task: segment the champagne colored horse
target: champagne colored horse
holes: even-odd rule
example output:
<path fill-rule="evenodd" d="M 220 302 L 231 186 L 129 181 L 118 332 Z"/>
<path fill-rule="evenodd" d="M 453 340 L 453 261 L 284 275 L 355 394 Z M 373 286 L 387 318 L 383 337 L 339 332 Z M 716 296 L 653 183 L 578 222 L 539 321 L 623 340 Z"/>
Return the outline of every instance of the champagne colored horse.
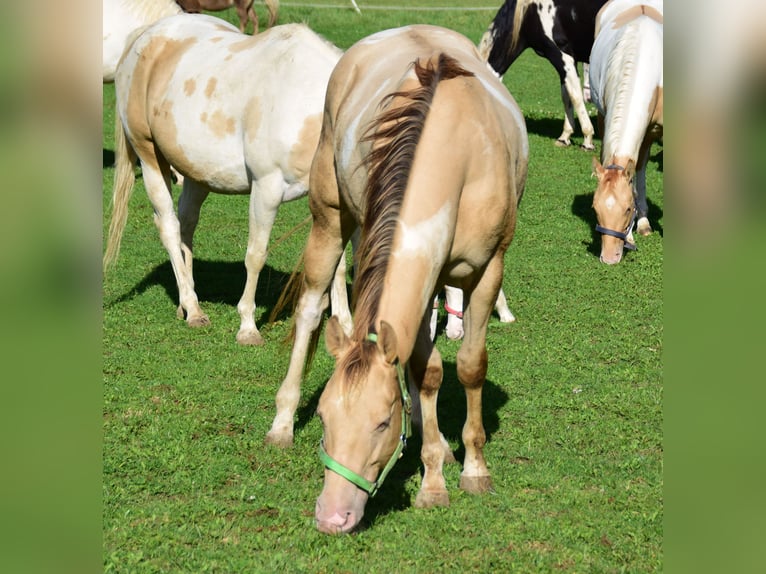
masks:
<path fill-rule="evenodd" d="M 593 157 L 593 168 L 598 180 L 593 202 L 598 221 L 596 230 L 602 234 L 600 261 L 610 264 L 620 263 L 624 248 L 635 249 L 632 232 L 636 218 L 638 231 L 642 236 L 651 233 L 646 195 L 646 166 L 652 142 L 662 137 L 663 125 L 663 0 L 610 0 L 599 12 L 596 23 L 596 37 L 591 55 L 590 74 L 593 102 L 597 106 L 603 135 L 601 162 Z"/>
<path fill-rule="evenodd" d="M 192 242 L 202 203 L 210 192 L 250 195 L 249 236 L 245 262 L 248 278 L 237 308 L 242 319 L 236 340 L 242 344 L 263 344 L 263 340 L 254 322 L 255 294 L 259 274 L 265 262 L 269 237 L 280 203 L 304 196 L 308 189 L 310 165 L 318 142 L 326 85 L 342 52 L 301 24 L 282 25 L 255 36 L 244 35 L 227 22 L 211 16 L 184 14 L 161 20 L 141 34 L 127 52 L 115 78 L 118 114 L 115 132 L 117 165 L 115 175 L 112 218 L 104 261 L 105 267 L 116 258 L 127 218 L 127 208 L 134 181 L 133 162 L 140 160 L 145 188 L 154 209 L 154 220 L 171 262 L 179 289 L 180 305 L 177 312 L 192 326 L 208 325 L 209 319 L 199 306 L 192 275 Z M 170 184 L 170 164 L 185 176 L 176 218 Z M 345 295 L 345 278 L 341 272 L 336 280 L 344 283 L 334 291 Z"/>
<path fill-rule="evenodd" d="M 482 390 L 487 370 L 486 327 L 502 281 L 504 254 L 514 235 L 517 206 L 527 177 L 528 143 L 523 116 L 510 94 L 464 35 L 442 28 L 419 25 L 380 32 L 358 42 L 341 58 L 329 82 L 319 146 L 312 166 L 310 200 L 313 222 L 306 249 L 302 288 L 295 314 L 295 340 L 288 371 L 276 398 L 277 412 L 266 441 L 285 446 L 293 441 L 293 418 L 300 394 L 300 382 L 312 334 L 317 334 L 333 270 L 357 225 L 362 228 L 354 286 L 354 329 L 348 338 L 334 315 L 328 322 L 325 335 L 327 349 L 336 359 L 336 367 L 320 398 L 317 411 L 325 428 L 320 457 L 326 466 L 324 488 L 316 503 L 316 523 L 323 533 L 348 532 L 360 522 L 369 496 L 374 494 L 401 451 L 409 425 L 409 399 L 403 373 L 406 367 L 419 396 L 423 441 L 421 456 L 426 471 L 415 504 L 420 507 L 450 504 L 441 465 L 455 458 L 439 429 L 436 414 L 437 393 L 442 381 L 442 361 L 428 334 L 433 295 L 447 283 L 463 289 L 465 335 L 457 357 L 457 374 L 466 391 L 467 415 L 462 437 L 466 452 L 459 486 L 470 493 L 486 492 L 492 485 L 483 454 Z"/>
<path fill-rule="evenodd" d="M 254 0 L 176 0 L 179 5 L 187 12 L 192 13 L 200 13 L 204 10 L 211 11 L 220 11 L 235 6 L 240 22 L 240 31 L 245 33 L 248 20 L 253 23 L 253 34 L 258 34 L 259 28 L 258 17 L 253 8 Z M 269 14 L 268 27 L 272 27 L 277 22 L 279 7 L 279 0 L 265 0 L 265 4 Z"/>

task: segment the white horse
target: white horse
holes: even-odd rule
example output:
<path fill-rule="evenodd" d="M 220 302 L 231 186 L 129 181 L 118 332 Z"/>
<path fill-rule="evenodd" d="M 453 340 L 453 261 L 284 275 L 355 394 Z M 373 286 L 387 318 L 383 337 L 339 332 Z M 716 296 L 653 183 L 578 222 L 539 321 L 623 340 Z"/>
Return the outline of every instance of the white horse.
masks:
<path fill-rule="evenodd" d="M 209 324 L 209 319 L 199 306 L 192 275 L 192 244 L 202 202 L 211 191 L 226 194 L 250 194 L 249 237 L 245 261 L 248 278 L 238 306 L 241 322 L 236 340 L 241 344 L 263 344 L 263 340 L 254 322 L 255 294 L 259 274 L 265 262 L 269 237 L 280 203 L 302 197 L 308 192 L 309 169 L 318 144 L 326 85 L 342 51 L 301 24 L 277 26 L 257 36 L 244 35 L 231 24 L 211 16 L 186 14 L 162 19 L 139 36 L 126 53 L 115 78 L 118 113 L 115 132 L 117 165 L 115 175 L 112 219 L 104 261 L 105 267 L 116 258 L 127 218 L 127 206 L 134 182 L 133 161 L 140 160 L 144 184 L 155 213 L 154 218 L 162 241 L 169 255 L 179 290 L 179 313 L 191 327 Z M 170 164 L 186 176 L 175 216 L 170 184 Z M 345 265 L 337 274 L 335 292 L 345 297 Z M 346 301 L 341 301 L 339 310 L 349 331 L 351 323 Z"/>
<path fill-rule="evenodd" d="M 103 26 L 103 82 L 113 82 L 118 63 L 128 44 L 128 40 L 132 33 L 141 28 L 151 24 L 164 17 L 182 13 L 182 8 L 173 0 L 103 0 L 102 22 Z"/>
<path fill-rule="evenodd" d="M 600 261 L 611 264 L 617 263 L 622 259 L 623 248 L 635 249 L 631 230 L 637 218 L 637 231 L 644 236 L 651 233 L 646 196 L 646 166 L 652 142 L 662 137 L 663 123 L 663 0 L 609 0 L 596 17 L 596 35 L 590 59 L 590 74 L 591 94 L 598 111 L 603 137 L 601 160 L 593 159 L 594 172 L 599 180 L 593 203 L 598 219 L 596 230 L 602 234 Z"/>

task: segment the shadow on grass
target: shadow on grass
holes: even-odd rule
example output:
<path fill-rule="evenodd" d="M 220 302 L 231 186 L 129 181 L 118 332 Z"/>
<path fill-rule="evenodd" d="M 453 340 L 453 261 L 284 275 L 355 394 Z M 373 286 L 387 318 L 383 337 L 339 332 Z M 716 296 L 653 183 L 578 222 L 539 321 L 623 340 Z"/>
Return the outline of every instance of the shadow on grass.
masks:
<path fill-rule="evenodd" d="M 543 137 L 551 140 L 551 145 L 554 145 L 556 141 L 562 133 L 564 118 L 562 107 L 562 114 L 560 118 L 545 118 L 525 117 L 525 121 L 528 133 Z M 578 121 L 575 126 L 575 130 L 572 136 L 572 147 L 579 147 L 583 141 L 583 135 Z M 590 117 L 593 126 L 596 127 L 596 116 Z M 600 139 L 596 133 L 594 136 L 594 142 Z"/>
<path fill-rule="evenodd" d="M 246 280 L 246 270 L 243 262 L 213 261 L 195 258 L 194 264 L 195 291 L 204 310 L 204 302 L 220 303 L 236 307 L 243 292 Z M 179 297 L 175 276 L 169 260 L 158 265 L 139 282 L 129 290 L 105 304 L 109 307 L 136 298 L 153 286 L 161 286 L 165 291 L 169 299 L 177 305 Z M 267 263 L 260 272 L 256 292 L 256 304 L 263 311 L 261 317 L 268 317 L 272 310 L 291 274 L 271 268 Z M 276 319 L 284 319 L 289 312 L 285 311 Z"/>
<path fill-rule="evenodd" d="M 102 168 L 113 168 L 115 165 L 115 152 L 111 150 L 105 149 L 102 148 Z"/>
<path fill-rule="evenodd" d="M 420 451 L 423 441 L 417 426 L 408 441 L 402 457 L 393 468 L 377 496 L 368 500 L 360 529 L 372 527 L 378 518 L 393 512 L 404 510 L 412 506 L 415 501 L 403 485 L 411 477 L 421 473 Z M 466 413 L 465 393 L 457 378 L 455 363 L 445 361 L 443 383 L 439 393 L 437 412 L 440 430 L 448 441 L 460 443 L 458 448 L 452 452 L 461 466 L 466 452 L 461 439 Z M 483 423 L 488 441 L 499 428 L 498 412 L 508 399 L 507 393 L 499 386 L 488 379 L 483 387 Z M 298 408 L 295 426 L 296 431 L 306 426 L 315 413 L 324 383 L 313 392 L 311 397 Z M 447 483 L 448 491 L 454 492 L 458 485 Z"/>

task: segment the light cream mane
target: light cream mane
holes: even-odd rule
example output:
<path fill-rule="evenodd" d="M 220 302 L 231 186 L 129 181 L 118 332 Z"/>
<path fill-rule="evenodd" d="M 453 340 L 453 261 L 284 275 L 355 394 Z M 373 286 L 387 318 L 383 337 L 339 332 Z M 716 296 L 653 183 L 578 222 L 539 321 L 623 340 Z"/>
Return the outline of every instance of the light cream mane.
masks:
<path fill-rule="evenodd" d="M 151 23 L 163 17 L 183 13 L 182 8 L 173 0 L 121 0 L 122 4 L 137 17 L 147 23 Z"/>

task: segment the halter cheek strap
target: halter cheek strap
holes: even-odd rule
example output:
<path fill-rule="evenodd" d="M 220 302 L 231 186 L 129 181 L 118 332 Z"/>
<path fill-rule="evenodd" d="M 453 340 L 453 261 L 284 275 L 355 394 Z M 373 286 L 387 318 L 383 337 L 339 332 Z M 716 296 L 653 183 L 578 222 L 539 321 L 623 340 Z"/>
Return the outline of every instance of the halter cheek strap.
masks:
<path fill-rule="evenodd" d="M 323 437 L 320 441 L 319 450 L 319 457 L 325 467 L 329 470 L 336 473 L 365 491 L 372 497 L 376 494 L 388 474 L 398 459 L 402 456 L 407 440 L 411 435 L 411 419 L 412 403 L 408 392 L 402 365 L 397 361 L 396 366 L 397 376 L 402 398 L 402 409 L 401 432 L 399 442 L 386 465 L 375 482 L 370 481 L 332 458 L 325 450 Z M 367 341 L 377 342 L 377 336 L 374 332 L 365 337 Z"/>

